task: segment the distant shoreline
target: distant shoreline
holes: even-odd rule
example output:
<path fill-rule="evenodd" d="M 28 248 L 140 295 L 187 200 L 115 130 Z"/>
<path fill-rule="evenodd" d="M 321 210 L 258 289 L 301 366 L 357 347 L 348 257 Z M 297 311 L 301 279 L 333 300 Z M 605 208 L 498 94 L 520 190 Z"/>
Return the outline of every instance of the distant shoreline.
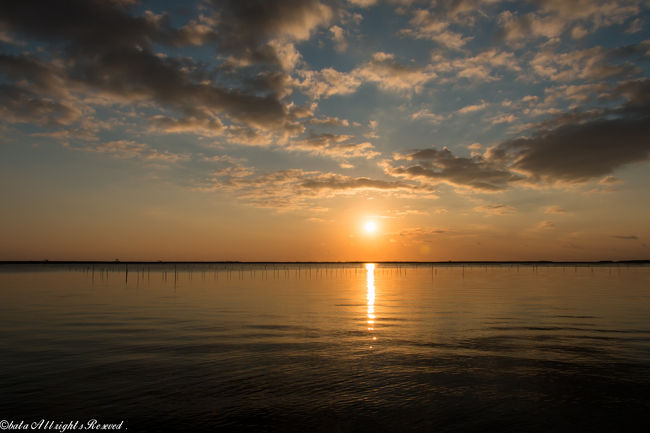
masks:
<path fill-rule="evenodd" d="M 41 265 L 45 264 L 52 265 L 146 265 L 221 265 L 236 264 L 249 265 L 326 265 L 330 264 L 335 265 L 374 263 L 378 264 L 401 265 L 519 265 L 596 265 L 619 264 L 650 264 L 650 259 L 645 260 L 612 260 L 590 261 L 551 261 L 547 260 L 539 261 L 421 261 L 308 261 L 121 261 L 117 260 L 111 261 L 60 261 L 52 260 L 30 261 L 0 261 L 0 265 Z"/>

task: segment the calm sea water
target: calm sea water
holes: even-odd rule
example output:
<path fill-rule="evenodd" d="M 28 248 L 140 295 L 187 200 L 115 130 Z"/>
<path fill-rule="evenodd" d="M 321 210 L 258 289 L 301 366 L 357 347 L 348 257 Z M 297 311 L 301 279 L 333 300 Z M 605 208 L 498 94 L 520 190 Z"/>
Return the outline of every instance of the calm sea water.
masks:
<path fill-rule="evenodd" d="M 374 432 L 487 432 L 569 432 L 642 431 L 650 419 L 650 266 L 482 266 L 358 264 L 334 265 L 129 265 L 117 264 L 86 266 L 40 265 L 0 265 L 0 419 L 30 422 L 39 420 L 120 423 L 129 431 Z"/>

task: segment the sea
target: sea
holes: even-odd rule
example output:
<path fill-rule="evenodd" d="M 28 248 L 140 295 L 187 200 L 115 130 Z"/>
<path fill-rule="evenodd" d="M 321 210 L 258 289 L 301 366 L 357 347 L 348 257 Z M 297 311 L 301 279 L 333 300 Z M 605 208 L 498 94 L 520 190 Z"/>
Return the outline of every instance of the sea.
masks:
<path fill-rule="evenodd" d="M 640 263 L 16 263 L 0 263 L 0 429 L 9 430 L 70 431 L 197 432 L 646 432 L 650 423 L 650 266 Z"/>

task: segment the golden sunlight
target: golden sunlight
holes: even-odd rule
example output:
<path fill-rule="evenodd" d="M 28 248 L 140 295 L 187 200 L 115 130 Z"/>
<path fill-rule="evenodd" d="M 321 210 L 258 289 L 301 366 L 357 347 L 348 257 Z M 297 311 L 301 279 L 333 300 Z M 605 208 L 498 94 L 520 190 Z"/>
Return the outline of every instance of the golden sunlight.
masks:
<path fill-rule="evenodd" d="M 377 229 L 377 224 L 373 221 L 367 221 L 364 226 L 366 233 L 370 234 L 374 233 Z"/>
<path fill-rule="evenodd" d="M 366 281 L 367 291 L 367 301 L 368 311 L 367 315 L 368 319 L 367 323 L 372 327 L 373 326 L 375 317 L 374 311 L 375 297 L 375 283 L 374 276 L 375 264 L 369 263 L 365 265 L 367 273 Z M 372 330 L 372 328 L 367 329 Z"/>

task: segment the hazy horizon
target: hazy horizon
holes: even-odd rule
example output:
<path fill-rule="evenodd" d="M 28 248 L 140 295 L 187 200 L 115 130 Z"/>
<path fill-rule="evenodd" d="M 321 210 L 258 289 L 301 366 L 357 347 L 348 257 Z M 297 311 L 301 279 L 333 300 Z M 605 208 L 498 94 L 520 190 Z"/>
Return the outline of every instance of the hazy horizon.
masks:
<path fill-rule="evenodd" d="M 384 264 L 429 264 L 433 265 L 440 264 L 468 264 L 485 265 L 496 264 L 543 264 L 553 265 L 572 264 L 629 264 L 650 262 L 650 259 L 608 260 L 581 260 L 565 261 L 543 260 L 455 260 L 439 261 L 405 260 L 347 260 L 343 261 L 323 260 L 319 261 L 303 260 L 286 260 L 282 261 L 266 260 L 247 261 L 243 260 L 124 260 L 117 259 L 111 260 L 54 260 L 44 259 L 42 260 L 0 260 L 0 264 L 119 264 L 141 264 L 145 265 L 154 264 L 265 264 L 294 264 L 298 265 L 321 264 L 365 264 L 369 263 Z"/>

